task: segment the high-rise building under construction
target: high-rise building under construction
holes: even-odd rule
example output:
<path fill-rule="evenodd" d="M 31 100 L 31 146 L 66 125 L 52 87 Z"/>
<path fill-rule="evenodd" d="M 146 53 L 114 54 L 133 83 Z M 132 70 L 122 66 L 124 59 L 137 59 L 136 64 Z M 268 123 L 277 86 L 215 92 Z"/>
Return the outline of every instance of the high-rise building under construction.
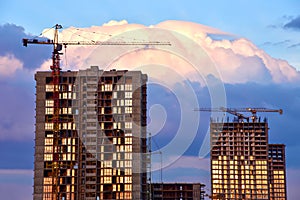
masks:
<path fill-rule="evenodd" d="M 34 200 L 51 200 L 56 199 L 68 200 L 129 199 L 146 199 L 147 191 L 147 169 L 150 163 L 146 155 L 147 151 L 146 128 L 146 104 L 147 76 L 139 71 L 116 70 L 104 71 L 95 66 L 85 70 L 60 72 L 59 84 L 53 84 L 53 74 L 49 72 L 37 72 L 35 76 L 36 84 L 36 120 L 34 174 Z"/>
<path fill-rule="evenodd" d="M 266 199 L 286 200 L 286 195 L 285 160 L 284 145 L 274 144 L 268 144 L 268 124 L 266 119 L 263 121 L 257 120 L 250 122 L 246 122 L 237 120 L 232 122 L 221 122 L 212 120 L 210 125 L 211 139 L 211 183 L 212 197 L 216 199 Z"/>

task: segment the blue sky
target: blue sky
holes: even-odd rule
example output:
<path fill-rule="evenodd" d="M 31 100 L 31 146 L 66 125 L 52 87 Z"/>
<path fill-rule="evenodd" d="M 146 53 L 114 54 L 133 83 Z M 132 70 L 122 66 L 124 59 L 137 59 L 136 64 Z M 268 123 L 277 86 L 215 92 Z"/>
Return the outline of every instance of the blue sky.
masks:
<path fill-rule="evenodd" d="M 73 26 L 80 27 L 100 26 L 112 20 L 120 21 L 124 19 L 133 24 L 154 25 L 167 20 L 176 20 L 189 21 L 213 27 L 232 34 L 239 38 L 247 38 L 273 58 L 285 60 L 300 72 L 300 2 L 296 0 L 279 1 L 239 0 L 225 1 L 221 0 L 203 1 L 197 0 L 175 1 L 170 0 L 160 1 L 142 1 L 130 0 L 126 1 L 108 0 L 73 1 L 69 0 L 61 1 L 47 1 L 43 2 L 35 0 L 28 1 L 6 0 L 0 2 L 0 57 L 12 54 L 22 62 L 27 70 L 18 70 L 13 74 L 4 74 L 0 64 L 0 121 L 1 130 L 8 131 L 0 135 L 0 194 L 9 199 L 30 199 L 32 191 L 33 148 L 34 124 L 34 80 L 30 71 L 38 68 L 50 55 L 52 49 L 43 47 L 27 48 L 22 47 L 20 38 L 32 35 L 39 35 L 43 29 L 51 27 L 57 23 L 61 24 L 66 28 Z M 300 135 L 295 133 L 299 130 L 300 110 L 300 81 L 291 81 L 276 83 L 270 82 L 264 83 L 248 81 L 241 83 L 226 82 L 224 85 L 229 106 L 236 107 L 255 106 L 253 107 L 276 106 L 284 109 L 284 116 L 269 115 L 271 131 L 270 140 L 275 143 L 285 143 L 287 147 L 288 185 L 289 199 L 296 199 L 300 195 L 297 189 L 300 185 L 300 161 L 298 153 L 300 149 Z M 177 126 L 171 124 L 180 120 L 180 114 L 171 111 L 177 104 L 173 94 L 155 86 L 150 86 L 149 93 L 154 94 L 159 93 L 165 96 L 165 100 L 158 98 L 149 99 L 149 105 L 160 104 L 164 106 L 167 113 L 171 117 L 167 121 L 167 125 L 157 137 L 159 146 L 165 146 L 173 135 L 169 132 L 176 132 Z M 174 181 L 184 162 L 190 161 L 193 156 L 197 157 L 203 136 L 200 132 L 186 153 L 184 158 L 165 170 L 164 177 L 166 181 Z M 208 181 L 208 176 L 201 166 L 196 168 L 193 164 L 189 171 L 179 176 L 180 180 Z M 204 103 L 210 104 L 206 87 L 202 88 L 192 82 L 192 86 L 198 93 L 197 97 Z M 10 191 L 20 187 L 20 194 L 15 194 Z M 16 111 L 21 111 L 19 115 L 15 116 Z M 207 128 L 208 122 L 202 125 Z M 167 102 L 173 101 L 172 106 Z M 16 61 L 15 66 L 20 65 Z M 199 132 L 206 130 L 201 128 Z"/>

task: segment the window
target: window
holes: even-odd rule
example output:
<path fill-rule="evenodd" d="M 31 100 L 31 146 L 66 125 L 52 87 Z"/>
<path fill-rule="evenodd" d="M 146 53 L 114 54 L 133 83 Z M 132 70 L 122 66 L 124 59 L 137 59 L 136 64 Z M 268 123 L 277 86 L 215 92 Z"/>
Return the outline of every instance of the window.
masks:
<path fill-rule="evenodd" d="M 124 161 L 125 163 L 125 167 L 132 167 L 132 162 L 130 161 Z"/>
<path fill-rule="evenodd" d="M 132 113 L 132 107 L 125 107 L 125 113 Z"/>
<path fill-rule="evenodd" d="M 125 100 L 125 106 L 132 106 L 132 100 Z"/>
<path fill-rule="evenodd" d="M 51 138 L 45 138 L 45 145 L 53 145 L 53 139 Z"/>
<path fill-rule="evenodd" d="M 126 177 L 125 178 L 125 183 L 132 183 L 132 177 L 130 176 Z M 130 191 L 131 189 L 131 185 L 126 184 L 125 186 L 126 188 L 126 185 L 130 186 Z M 125 188 L 125 190 L 126 190 L 126 189 Z"/>
<path fill-rule="evenodd" d="M 111 182 L 111 177 L 104 177 L 104 183 L 111 183 L 112 181 Z"/>
<path fill-rule="evenodd" d="M 54 108 L 46 108 L 45 110 L 45 114 L 48 115 L 52 115 L 54 112 Z"/>
<path fill-rule="evenodd" d="M 121 129 L 122 127 L 120 122 L 116 123 L 118 122 L 114 122 L 113 125 L 113 129 Z"/>
<path fill-rule="evenodd" d="M 52 146 L 45 146 L 44 149 L 44 153 L 52 153 Z"/>
<path fill-rule="evenodd" d="M 49 161 L 54 160 L 52 158 L 52 154 L 44 154 L 44 159 L 45 161 Z"/>
<path fill-rule="evenodd" d="M 125 98 L 132 98 L 132 92 L 125 92 Z"/>
<path fill-rule="evenodd" d="M 131 129 L 132 127 L 132 122 L 125 122 L 125 129 Z"/>
<path fill-rule="evenodd" d="M 104 91 L 112 91 L 112 84 L 105 84 L 104 87 Z"/>
<path fill-rule="evenodd" d="M 61 114 L 68 114 L 68 108 L 62 108 L 61 110 Z"/>
<path fill-rule="evenodd" d="M 130 169 L 126 168 L 125 171 L 125 175 L 132 175 L 132 169 L 128 168 Z"/>
<path fill-rule="evenodd" d="M 53 123 L 45 123 L 45 129 L 48 130 L 52 130 L 54 126 L 53 127 Z"/>
<path fill-rule="evenodd" d="M 54 100 L 46 100 L 46 104 L 45 102 L 46 107 L 53 107 L 54 105 Z"/>
<path fill-rule="evenodd" d="M 117 106 L 124 106 L 124 100 L 117 100 Z"/>
<path fill-rule="evenodd" d="M 125 84 L 125 90 L 127 91 L 131 91 L 132 89 L 132 85 L 130 84 Z"/>
<path fill-rule="evenodd" d="M 117 96 L 117 92 L 113 92 L 113 98 L 117 98 L 118 94 Z"/>
<path fill-rule="evenodd" d="M 54 90 L 54 85 L 46 85 L 46 92 L 53 92 Z"/>
<path fill-rule="evenodd" d="M 126 145 L 125 148 L 125 152 L 132 152 L 132 146 L 130 145 Z"/>
<path fill-rule="evenodd" d="M 60 99 L 68 99 L 68 93 L 64 92 L 65 93 L 60 93 L 59 96 Z"/>
<path fill-rule="evenodd" d="M 132 144 L 132 138 L 125 138 L 125 144 Z"/>
<path fill-rule="evenodd" d="M 112 169 L 104 169 L 103 172 L 104 170 L 103 175 L 109 176 L 107 175 L 112 175 Z"/>
<path fill-rule="evenodd" d="M 132 153 L 125 153 L 125 160 L 131 160 L 132 158 Z"/>
<path fill-rule="evenodd" d="M 119 91 L 123 91 L 124 89 L 124 85 L 117 85 L 117 90 Z"/>

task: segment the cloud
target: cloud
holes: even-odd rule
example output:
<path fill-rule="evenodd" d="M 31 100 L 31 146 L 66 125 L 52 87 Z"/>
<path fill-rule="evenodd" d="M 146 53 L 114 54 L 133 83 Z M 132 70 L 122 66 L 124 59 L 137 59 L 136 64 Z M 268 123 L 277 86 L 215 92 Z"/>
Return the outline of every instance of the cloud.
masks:
<path fill-rule="evenodd" d="M 287 48 L 296 48 L 300 46 L 300 43 L 296 43 L 296 44 L 291 45 Z"/>
<path fill-rule="evenodd" d="M 129 23 L 125 20 L 118 21 L 114 20 L 109 21 L 108 23 L 104 23 L 103 26 L 109 26 L 124 25 Z"/>
<path fill-rule="evenodd" d="M 0 76 L 9 76 L 13 75 L 16 71 L 17 70 L 19 70 L 23 68 L 23 63 L 19 60 L 14 57 L 14 55 L 10 54 L 9 54 L 5 56 L 0 56 Z"/>
<path fill-rule="evenodd" d="M 299 16 L 292 19 L 282 27 L 292 29 L 296 30 L 300 30 L 300 14 Z"/>
<path fill-rule="evenodd" d="M 160 41 L 168 41 L 173 44 L 171 47 L 143 48 L 135 49 L 129 46 L 119 46 L 115 45 L 107 46 L 76 46 L 68 47 L 66 55 L 67 60 L 63 58 L 64 67 L 68 69 L 75 70 L 81 68 L 85 68 L 92 63 L 104 68 L 109 64 L 113 64 L 112 68 L 121 69 L 131 69 L 147 64 L 154 64 L 167 66 L 171 66 L 173 70 L 179 73 L 193 81 L 201 81 L 199 78 L 199 71 L 202 76 L 206 77 L 211 74 L 217 77 L 221 76 L 222 81 L 226 83 L 241 83 L 252 82 L 265 83 L 274 82 L 279 83 L 300 81 L 300 75 L 298 71 L 286 61 L 272 57 L 248 40 L 214 28 L 190 22 L 176 21 L 167 21 L 151 26 L 151 28 L 136 24 L 129 24 L 125 21 L 112 21 L 104 26 L 95 26 L 88 28 L 79 28 L 71 27 L 64 30 L 59 34 L 62 41 L 110 41 L 115 42 L 124 41 L 128 42 L 137 41 L 147 41 L 151 40 Z M 290 41 L 286 40 L 273 45 L 284 45 Z M 212 72 L 212 64 L 206 65 L 210 62 L 215 64 L 216 71 Z M 43 35 L 46 37 L 52 37 L 53 33 L 48 32 Z M 163 79 L 167 77 L 162 74 L 158 78 Z M 157 34 L 152 34 L 152 29 L 156 29 Z M 153 72 L 158 71 L 154 67 Z M 194 69 L 190 64 L 194 65 Z"/>
<path fill-rule="evenodd" d="M 1 112 L 0 119 L 0 140 L 7 140 L 11 139 L 18 140 L 32 140 L 34 133 L 34 98 L 35 98 L 33 74 L 25 71 L 17 71 L 13 78 L 9 77 L 1 77 L 0 82 L 0 91 L 1 101 L 0 108 Z"/>
<path fill-rule="evenodd" d="M 47 46 L 47 47 L 40 45 L 39 47 L 38 45 L 33 48 L 30 47 L 26 48 L 22 46 L 22 39 L 25 38 L 32 38 L 35 36 L 28 34 L 26 34 L 24 28 L 20 26 L 18 26 L 14 24 L 3 24 L 5 25 L 0 25 L 0 56 L 3 57 L 10 55 L 14 57 L 16 59 L 23 63 L 23 67 L 29 69 L 33 69 L 37 68 L 47 59 L 51 56 L 51 47 Z"/>
<path fill-rule="evenodd" d="M 289 45 L 291 42 L 291 40 L 282 40 L 284 41 L 272 42 L 265 42 L 259 46 L 282 46 Z"/>

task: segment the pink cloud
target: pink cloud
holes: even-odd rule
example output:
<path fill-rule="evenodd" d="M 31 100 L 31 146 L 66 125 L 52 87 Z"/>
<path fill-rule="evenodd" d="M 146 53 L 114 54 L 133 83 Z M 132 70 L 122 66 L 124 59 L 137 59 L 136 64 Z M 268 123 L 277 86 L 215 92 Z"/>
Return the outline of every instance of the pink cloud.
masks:
<path fill-rule="evenodd" d="M 111 21 L 101 26 L 95 26 L 87 28 L 79 28 L 71 27 L 64 30 L 59 34 L 62 41 L 105 41 L 113 37 L 112 41 L 146 41 L 150 40 L 163 41 L 168 41 L 172 43 L 172 47 L 164 49 L 168 51 L 163 52 L 158 50 L 149 51 L 149 49 L 138 49 L 143 52 L 138 52 L 129 48 L 128 52 L 119 50 L 125 47 L 119 46 L 111 46 L 107 48 L 94 46 L 80 46 L 68 47 L 66 55 L 67 59 L 62 59 L 66 69 L 76 69 L 89 67 L 91 56 L 98 50 L 96 62 L 100 67 L 105 68 L 109 60 L 107 60 L 109 55 L 121 56 L 113 52 L 119 52 L 123 53 L 122 58 L 113 67 L 117 69 L 132 68 L 136 68 L 147 63 L 152 63 L 168 66 L 175 71 L 179 71 L 184 77 L 188 77 L 192 80 L 201 81 L 197 76 L 197 72 L 193 71 L 191 66 L 186 61 L 197 59 L 196 66 L 203 76 L 210 74 L 219 77 L 219 72 L 222 80 L 226 83 L 265 82 L 287 82 L 300 80 L 299 72 L 287 62 L 279 59 L 273 58 L 250 41 L 244 38 L 239 38 L 232 34 L 207 26 L 190 22 L 178 21 L 167 21 L 148 27 L 138 24 L 130 24 L 125 20 L 120 21 Z M 53 38 L 53 31 L 44 32 L 44 36 Z M 215 63 L 216 71 L 211 71 L 212 66 L 207 64 L 209 62 Z M 185 46 L 187 40 L 191 41 L 196 45 L 192 46 Z M 157 34 L 149 34 L 149 30 L 157 29 Z M 216 39 L 210 34 L 215 34 L 224 39 Z M 198 50 L 201 49 L 207 54 L 207 58 Z M 149 71 L 159 71 L 159 68 L 154 68 Z M 159 34 L 160 30 L 164 30 L 164 34 Z M 160 78 L 167 77 L 162 74 Z M 207 61 L 208 57 L 212 61 Z"/>
<path fill-rule="evenodd" d="M 17 70 L 21 70 L 23 67 L 23 63 L 19 60 L 12 54 L 8 54 L 4 56 L 0 56 L 0 76 L 12 76 Z"/>

